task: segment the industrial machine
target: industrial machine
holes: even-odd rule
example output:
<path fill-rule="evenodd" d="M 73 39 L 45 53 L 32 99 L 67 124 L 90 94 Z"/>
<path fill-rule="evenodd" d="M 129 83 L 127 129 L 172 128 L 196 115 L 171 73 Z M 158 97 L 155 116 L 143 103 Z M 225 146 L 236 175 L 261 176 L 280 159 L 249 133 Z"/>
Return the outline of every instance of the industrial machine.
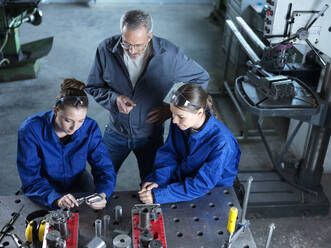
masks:
<path fill-rule="evenodd" d="M 42 12 L 38 9 L 38 5 L 41 0 L 0 0 L 0 82 L 19 80 L 34 78 L 36 79 L 39 68 L 39 59 L 48 54 L 52 46 L 53 41 L 53 37 L 50 37 L 21 45 L 19 39 L 19 27 L 24 23 L 30 23 L 33 25 L 40 25 L 42 20 Z"/>
<path fill-rule="evenodd" d="M 241 106 L 251 113 L 257 116 L 257 127 L 275 171 L 259 171 L 239 173 L 239 179 L 244 182 L 250 174 L 254 174 L 255 182 L 248 207 L 248 214 L 253 214 L 257 216 L 273 216 L 324 215 L 328 213 L 329 203 L 320 184 L 323 171 L 323 167 L 331 132 L 331 46 L 327 44 L 331 38 L 331 0 L 313 0 L 309 1 L 295 0 L 267 0 L 266 12 L 264 31 L 264 36 L 270 44 L 264 44 L 240 16 L 236 18 L 240 28 L 258 48 L 262 50 L 261 59 L 248 43 L 233 21 L 227 19 L 226 23 L 240 43 L 250 59 L 247 64 L 249 69 L 246 75 L 238 77 L 235 84 L 235 95 Z M 265 117 L 279 117 L 277 116 L 298 120 L 298 124 L 277 156 L 272 150 L 262 129 L 262 124 Z M 303 158 L 295 161 L 286 161 L 285 155 L 304 121 L 310 124 L 310 132 Z M 294 55 L 299 53 L 303 59 L 298 62 Z"/>

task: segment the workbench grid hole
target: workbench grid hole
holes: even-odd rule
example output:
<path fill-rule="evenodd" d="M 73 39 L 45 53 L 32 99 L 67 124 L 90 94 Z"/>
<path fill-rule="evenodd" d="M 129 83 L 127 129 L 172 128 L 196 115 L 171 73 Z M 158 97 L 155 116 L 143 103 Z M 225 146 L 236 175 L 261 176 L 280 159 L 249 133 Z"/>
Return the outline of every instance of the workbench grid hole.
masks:
<path fill-rule="evenodd" d="M 180 222 L 179 218 L 174 218 L 173 221 L 177 223 Z"/>
<path fill-rule="evenodd" d="M 183 233 L 179 232 L 178 231 L 176 235 L 178 236 L 176 237 L 182 237 L 183 235 Z"/>
<path fill-rule="evenodd" d="M 7 241 L 1 244 L 4 246 L 9 246 L 9 242 Z"/>
<path fill-rule="evenodd" d="M 228 190 L 224 190 L 223 193 L 225 194 L 229 194 L 229 191 Z"/>
<path fill-rule="evenodd" d="M 198 222 L 199 220 L 199 218 L 197 217 L 195 217 L 193 218 L 195 222 Z"/>
<path fill-rule="evenodd" d="M 118 199 L 119 198 L 118 195 L 113 195 L 112 198 L 114 199 Z"/>
<path fill-rule="evenodd" d="M 246 245 L 242 248 L 249 248 L 249 245 Z"/>
<path fill-rule="evenodd" d="M 211 192 L 208 192 L 207 195 L 211 195 Z"/>
<path fill-rule="evenodd" d="M 197 236 L 203 236 L 203 232 L 202 231 L 198 231 L 197 234 Z"/>
<path fill-rule="evenodd" d="M 118 221 L 114 221 L 113 224 L 114 225 L 119 225 L 119 222 Z"/>
<path fill-rule="evenodd" d="M 191 209 L 192 208 L 196 208 L 196 205 L 194 204 L 190 204 Z"/>
<path fill-rule="evenodd" d="M 15 199 L 15 203 L 17 203 L 17 204 L 21 202 L 20 198 L 19 200 L 18 198 L 16 201 Z"/>
<path fill-rule="evenodd" d="M 218 216 L 214 216 L 213 218 L 216 222 L 217 220 L 218 222 L 219 218 Z"/>
<path fill-rule="evenodd" d="M 235 205 L 231 202 L 228 202 L 228 206 L 233 207 Z"/>
<path fill-rule="evenodd" d="M 218 230 L 218 235 L 223 235 L 223 231 L 222 230 Z"/>
<path fill-rule="evenodd" d="M 176 204 L 172 204 L 171 207 L 172 209 L 176 209 L 177 208 Z"/>
<path fill-rule="evenodd" d="M 12 215 L 10 216 L 13 216 L 17 213 L 14 212 L 10 214 Z"/>
<path fill-rule="evenodd" d="M 137 195 L 136 194 L 132 194 L 131 197 L 133 198 L 137 198 Z"/>
<path fill-rule="evenodd" d="M 211 207 L 215 207 L 215 204 L 213 203 L 209 203 L 210 208 Z"/>

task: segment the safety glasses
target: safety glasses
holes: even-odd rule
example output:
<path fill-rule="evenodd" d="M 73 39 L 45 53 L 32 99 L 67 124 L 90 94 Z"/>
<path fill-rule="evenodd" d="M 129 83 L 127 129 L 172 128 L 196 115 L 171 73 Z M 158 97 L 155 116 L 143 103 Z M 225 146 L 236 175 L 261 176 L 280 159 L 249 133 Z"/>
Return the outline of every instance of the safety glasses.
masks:
<path fill-rule="evenodd" d="M 175 90 L 173 90 L 170 97 L 171 101 L 175 106 L 182 107 L 188 107 L 190 106 L 195 108 L 198 109 L 200 108 L 200 106 L 193 104 L 185 98 L 185 96 L 179 92 Z"/>
<path fill-rule="evenodd" d="M 56 108 L 61 102 L 62 104 L 65 100 L 66 102 L 68 101 L 72 102 L 73 107 L 74 106 L 82 105 L 84 104 L 84 100 L 83 102 L 82 97 L 83 97 L 85 96 L 80 97 L 82 96 L 66 96 L 62 97 L 56 101 L 55 106 Z"/>

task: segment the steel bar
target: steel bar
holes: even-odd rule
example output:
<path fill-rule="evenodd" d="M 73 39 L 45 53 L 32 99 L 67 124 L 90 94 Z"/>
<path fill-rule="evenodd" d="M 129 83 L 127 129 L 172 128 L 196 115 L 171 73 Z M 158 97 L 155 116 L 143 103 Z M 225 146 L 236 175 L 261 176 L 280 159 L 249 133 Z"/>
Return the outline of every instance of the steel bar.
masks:
<path fill-rule="evenodd" d="M 248 25 L 241 16 L 236 17 L 236 18 L 239 24 L 243 29 L 246 33 L 251 39 L 260 49 L 264 50 L 266 46 L 259 38 L 254 32 Z"/>
<path fill-rule="evenodd" d="M 260 62 L 260 59 L 244 38 L 240 32 L 231 20 L 227 19 L 226 22 L 229 27 L 232 31 L 247 54 L 254 64 L 256 64 Z"/>

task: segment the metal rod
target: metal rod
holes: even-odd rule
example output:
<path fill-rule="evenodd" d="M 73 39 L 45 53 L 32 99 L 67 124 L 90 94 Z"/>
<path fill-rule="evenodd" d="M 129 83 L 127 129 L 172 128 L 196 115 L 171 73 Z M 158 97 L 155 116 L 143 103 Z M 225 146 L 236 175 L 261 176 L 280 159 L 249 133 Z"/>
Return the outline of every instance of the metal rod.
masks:
<path fill-rule="evenodd" d="M 237 28 L 232 21 L 228 19 L 227 21 L 226 19 L 226 23 L 232 31 L 247 54 L 254 64 L 256 64 L 260 62 L 260 58 L 258 57 L 254 51 L 247 42 Z"/>
<path fill-rule="evenodd" d="M 304 27 L 308 30 L 316 21 L 321 15 L 323 15 L 328 8 L 330 6 L 327 4 L 325 4 L 324 8 L 320 11 L 319 11 L 317 16 L 315 17 L 311 23 L 307 23 L 306 27 Z"/>
<path fill-rule="evenodd" d="M 251 39 L 260 49 L 264 50 L 266 46 L 259 38 L 249 26 L 244 20 L 241 16 L 236 17 L 236 18 L 239 24 Z"/>
<path fill-rule="evenodd" d="M 289 148 L 294 139 L 294 138 L 299 130 L 303 123 L 303 121 L 299 121 L 299 123 L 298 123 L 290 136 L 290 137 L 286 144 L 282 150 L 280 154 L 279 158 L 277 162 L 278 166 L 282 161 L 283 157 L 285 153 Z"/>
<path fill-rule="evenodd" d="M 271 223 L 269 226 L 269 231 L 268 238 L 266 244 L 266 248 L 269 248 L 273 232 L 273 231 L 276 227 L 274 223 Z"/>
<path fill-rule="evenodd" d="M 243 122 L 246 122 L 246 119 L 244 114 L 237 100 L 233 94 L 227 82 L 225 81 L 224 80 L 224 85 L 226 90 L 235 106 L 240 115 L 240 119 L 241 118 Z"/>
<path fill-rule="evenodd" d="M 324 67 L 326 66 L 326 62 L 321 56 L 319 53 L 314 47 L 308 39 L 305 40 L 305 41 L 318 57 L 319 58 L 321 62 Z"/>
<path fill-rule="evenodd" d="M 250 176 L 247 183 L 247 186 L 244 197 L 243 208 L 241 218 L 241 224 L 245 224 L 246 218 L 245 219 L 246 215 L 246 214 L 248 202 L 251 186 L 253 179 L 253 178 L 254 177 Z"/>
<path fill-rule="evenodd" d="M 95 236 L 97 237 L 101 237 L 102 231 L 102 220 L 100 219 L 96 219 L 95 222 Z"/>

